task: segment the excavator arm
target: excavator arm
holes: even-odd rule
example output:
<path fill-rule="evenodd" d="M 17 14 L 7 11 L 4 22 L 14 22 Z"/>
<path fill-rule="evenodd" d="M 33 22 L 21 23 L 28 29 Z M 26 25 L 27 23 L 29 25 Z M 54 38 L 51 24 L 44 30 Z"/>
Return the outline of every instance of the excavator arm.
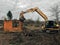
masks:
<path fill-rule="evenodd" d="M 33 8 L 32 8 L 25 11 L 23 11 L 20 13 L 20 17 L 22 17 L 23 18 L 25 13 L 33 12 L 37 12 L 39 15 L 43 17 L 46 22 L 48 19 L 46 15 L 37 7 Z"/>

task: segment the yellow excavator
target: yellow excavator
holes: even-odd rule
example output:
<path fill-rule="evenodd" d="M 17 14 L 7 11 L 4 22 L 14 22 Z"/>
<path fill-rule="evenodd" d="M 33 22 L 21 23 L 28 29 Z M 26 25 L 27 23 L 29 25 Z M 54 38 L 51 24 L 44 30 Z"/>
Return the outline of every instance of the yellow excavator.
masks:
<path fill-rule="evenodd" d="M 27 11 L 22 11 L 20 14 L 20 21 L 24 22 L 23 21 L 25 20 L 24 15 L 26 13 L 32 12 L 36 12 L 45 20 L 45 24 L 42 26 L 41 26 L 43 31 L 48 32 L 54 31 L 58 31 L 59 29 L 59 24 L 55 22 L 57 21 L 52 21 L 48 20 L 48 17 L 37 7 L 29 9 L 25 10 Z"/>

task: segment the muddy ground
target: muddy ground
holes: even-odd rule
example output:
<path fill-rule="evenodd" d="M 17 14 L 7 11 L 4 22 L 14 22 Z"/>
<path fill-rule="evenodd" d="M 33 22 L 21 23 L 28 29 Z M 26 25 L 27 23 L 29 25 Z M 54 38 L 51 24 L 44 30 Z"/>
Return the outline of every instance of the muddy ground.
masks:
<path fill-rule="evenodd" d="M 38 30 L 36 31 L 31 31 L 27 32 L 29 31 L 24 31 L 20 33 L 15 32 L 17 33 L 10 33 L 6 32 L 8 33 L 4 32 L 0 32 L 0 45 L 60 45 L 60 32 L 52 34 L 43 32 L 41 32 Z"/>

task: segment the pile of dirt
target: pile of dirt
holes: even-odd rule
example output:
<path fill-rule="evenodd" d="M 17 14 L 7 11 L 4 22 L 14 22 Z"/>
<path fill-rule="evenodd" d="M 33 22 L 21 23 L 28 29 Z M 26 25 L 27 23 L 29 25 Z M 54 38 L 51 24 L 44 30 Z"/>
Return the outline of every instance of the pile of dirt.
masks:
<path fill-rule="evenodd" d="M 17 33 L 13 33 L 14 37 L 8 41 L 10 42 L 8 43 L 15 45 L 60 45 L 60 33 L 59 32 L 54 34 L 42 33 L 39 31 L 29 31 L 31 32 L 25 31 L 27 32 Z"/>

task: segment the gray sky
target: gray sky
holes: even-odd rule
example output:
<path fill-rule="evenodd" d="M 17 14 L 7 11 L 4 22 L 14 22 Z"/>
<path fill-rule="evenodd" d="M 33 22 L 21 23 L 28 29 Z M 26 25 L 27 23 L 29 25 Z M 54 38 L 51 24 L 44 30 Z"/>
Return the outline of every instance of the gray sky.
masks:
<path fill-rule="evenodd" d="M 59 0 L 0 0 L 0 16 L 1 14 L 0 19 L 4 19 L 4 17 L 8 18 L 7 17 L 6 15 L 9 10 L 11 10 L 13 14 L 13 20 L 14 18 L 19 19 L 19 15 L 22 10 L 25 10 L 33 7 L 37 7 L 45 13 L 49 19 L 50 21 L 51 17 L 48 17 L 51 15 L 49 11 L 48 11 L 50 7 L 51 6 L 55 3 L 59 2 Z M 35 12 L 33 13 L 29 13 L 25 14 L 25 18 L 28 19 L 28 18 L 30 19 L 33 18 L 31 19 L 36 20 L 39 16 L 40 20 L 42 20 L 44 19 Z M 33 17 L 33 15 L 34 15 L 34 16 Z"/>

